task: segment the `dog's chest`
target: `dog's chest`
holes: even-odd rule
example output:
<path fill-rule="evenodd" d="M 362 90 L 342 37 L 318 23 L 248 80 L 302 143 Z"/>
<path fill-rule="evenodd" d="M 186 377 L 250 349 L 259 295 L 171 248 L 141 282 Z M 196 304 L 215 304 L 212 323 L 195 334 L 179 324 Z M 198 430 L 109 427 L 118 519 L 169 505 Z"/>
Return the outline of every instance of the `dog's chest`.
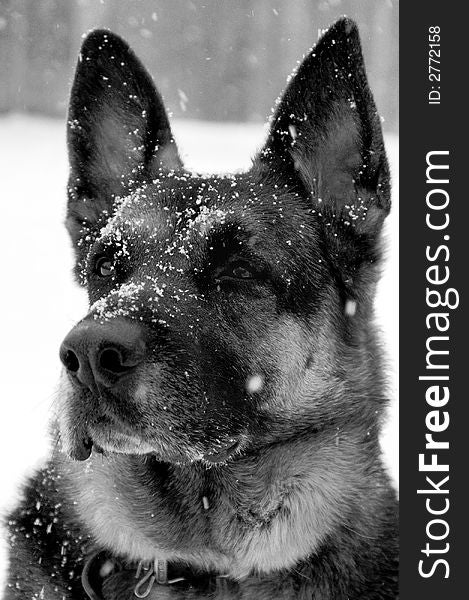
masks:
<path fill-rule="evenodd" d="M 210 569 L 238 578 L 246 576 L 254 570 L 264 572 L 290 567 L 313 551 L 327 534 L 333 523 L 323 515 L 334 513 L 323 509 L 327 499 L 315 492 L 314 481 L 290 479 L 268 482 L 251 475 L 227 479 L 214 477 L 207 486 L 207 480 L 187 481 L 187 488 L 182 494 L 180 485 L 177 499 L 169 490 L 148 490 L 128 482 L 124 485 L 111 477 L 112 470 L 107 469 L 98 461 L 93 467 L 74 475 L 77 493 L 76 502 L 79 515 L 93 533 L 98 543 L 113 552 L 133 560 L 152 560 L 159 559 L 186 561 L 201 568 Z"/>

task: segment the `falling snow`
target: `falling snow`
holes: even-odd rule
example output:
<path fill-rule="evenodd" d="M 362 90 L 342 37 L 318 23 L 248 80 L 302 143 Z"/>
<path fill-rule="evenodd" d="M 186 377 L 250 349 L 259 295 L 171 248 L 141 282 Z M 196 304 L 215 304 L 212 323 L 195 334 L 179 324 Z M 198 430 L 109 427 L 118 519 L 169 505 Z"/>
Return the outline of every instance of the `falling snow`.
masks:
<path fill-rule="evenodd" d="M 254 394 L 260 392 L 263 388 L 264 384 L 264 380 L 263 376 L 259 374 L 256 374 L 249 377 L 246 382 L 246 389 L 249 394 Z"/>

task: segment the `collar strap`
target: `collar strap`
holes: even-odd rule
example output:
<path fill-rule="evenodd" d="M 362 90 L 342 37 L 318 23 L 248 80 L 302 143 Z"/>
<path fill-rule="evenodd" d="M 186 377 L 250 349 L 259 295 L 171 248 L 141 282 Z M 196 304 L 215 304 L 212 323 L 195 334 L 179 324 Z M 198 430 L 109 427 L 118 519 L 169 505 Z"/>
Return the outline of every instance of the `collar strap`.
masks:
<path fill-rule="evenodd" d="M 104 590 L 107 579 L 123 571 L 122 575 L 133 579 L 133 597 L 141 599 L 148 597 L 155 585 L 167 586 L 180 585 L 189 588 L 196 588 L 202 590 L 225 591 L 238 584 L 232 580 L 229 580 L 227 576 L 213 572 L 206 572 L 192 569 L 185 564 L 162 560 L 158 560 L 153 563 L 146 561 L 135 563 L 126 564 L 105 551 L 98 551 L 88 557 L 83 568 L 81 580 L 84 590 L 90 600 L 105 600 L 106 596 Z"/>

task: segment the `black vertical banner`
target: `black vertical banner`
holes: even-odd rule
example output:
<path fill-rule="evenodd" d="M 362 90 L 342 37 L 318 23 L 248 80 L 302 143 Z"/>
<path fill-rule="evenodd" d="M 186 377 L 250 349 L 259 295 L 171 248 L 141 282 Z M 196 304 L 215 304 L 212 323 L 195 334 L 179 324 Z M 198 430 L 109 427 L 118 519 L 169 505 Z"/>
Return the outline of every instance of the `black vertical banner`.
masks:
<path fill-rule="evenodd" d="M 468 136 L 467 113 L 467 22 L 463 13 L 466 4 L 428 0 L 424 3 L 406 2 L 401 5 L 400 25 L 400 340 L 401 483 L 400 487 L 401 515 L 401 600 L 420 598 L 452 600 L 466 595 L 465 585 L 469 572 L 467 565 L 467 517 L 469 473 L 466 464 L 469 454 L 468 408 L 469 402 L 466 382 L 469 372 L 468 332 L 466 303 L 469 271 L 466 265 L 469 251 L 469 190 L 464 185 L 469 173 L 468 151 L 462 139 Z"/>

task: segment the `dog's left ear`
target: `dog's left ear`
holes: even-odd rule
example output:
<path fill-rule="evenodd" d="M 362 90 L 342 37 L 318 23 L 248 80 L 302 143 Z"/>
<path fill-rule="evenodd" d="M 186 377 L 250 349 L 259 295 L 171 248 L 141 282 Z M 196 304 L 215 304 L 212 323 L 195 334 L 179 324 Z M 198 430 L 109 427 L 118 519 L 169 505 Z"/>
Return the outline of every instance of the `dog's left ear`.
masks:
<path fill-rule="evenodd" d="M 71 93 L 67 134 L 70 165 L 68 218 L 67 226 L 75 244 L 84 231 L 100 225 L 112 212 L 114 198 L 127 194 L 146 180 L 156 178 L 163 172 L 181 169 L 181 163 L 161 97 L 157 91 L 150 76 L 127 44 L 115 34 L 105 30 L 95 30 L 86 37 L 81 49 Z"/>
<path fill-rule="evenodd" d="M 353 21 L 343 18 L 335 23 L 323 36 L 301 65 L 289 84 L 277 107 L 266 144 L 255 163 L 277 183 L 282 183 L 307 198 L 333 236 L 345 234 L 347 238 L 377 235 L 390 208 L 389 173 L 383 142 L 380 120 L 367 81 L 357 27 Z"/>

